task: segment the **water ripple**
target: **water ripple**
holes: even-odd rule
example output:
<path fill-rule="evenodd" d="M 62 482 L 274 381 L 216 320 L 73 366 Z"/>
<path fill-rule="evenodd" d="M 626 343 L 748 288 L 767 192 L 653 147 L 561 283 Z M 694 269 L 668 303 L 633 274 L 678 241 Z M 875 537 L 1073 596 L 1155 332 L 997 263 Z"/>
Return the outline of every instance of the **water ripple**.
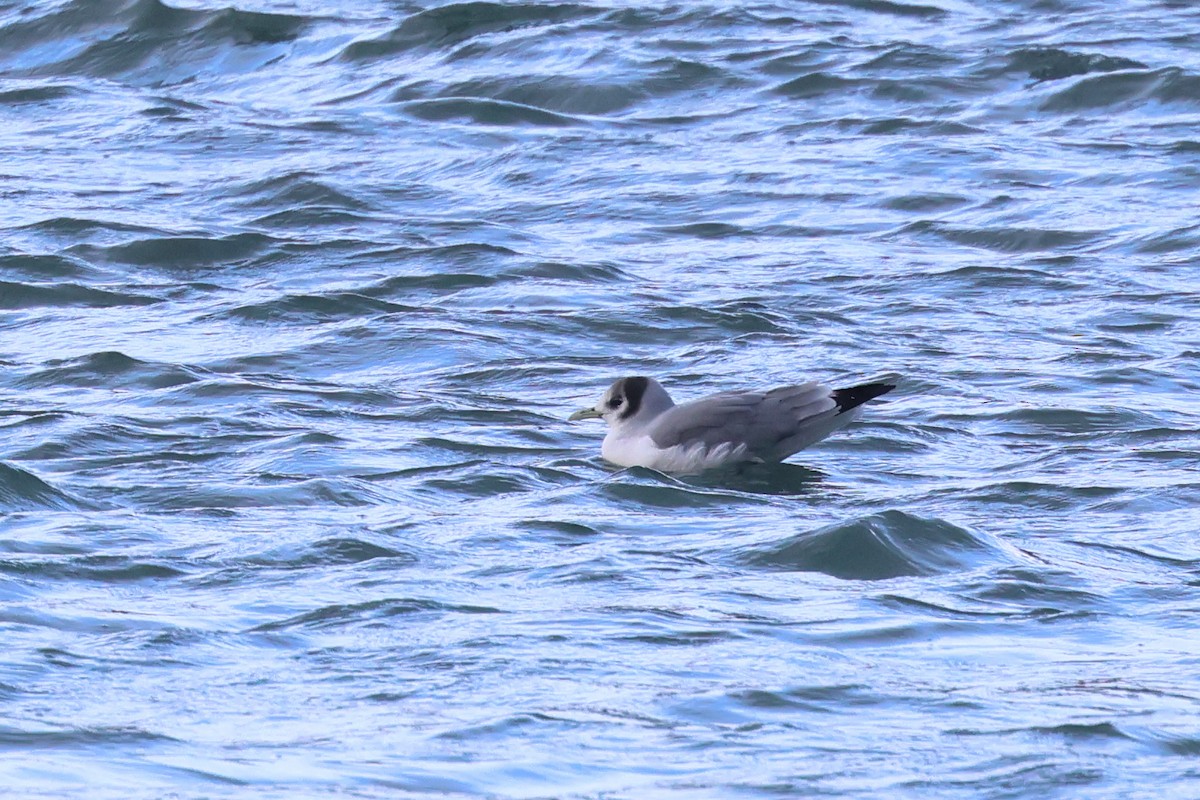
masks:
<path fill-rule="evenodd" d="M 3 232 L 0 248 L 0 693 L 6 712 L 0 785 L 21 796 L 367 795 L 993 797 L 1190 795 L 1200 689 L 1194 679 L 1200 450 L 1197 283 L 1195 10 L 1184 2 L 972 3 L 850 0 L 732 6 L 506 2 L 173 3 L 161 0 L 61 0 L 0 6 Z M 901 387 L 837 435 L 790 460 L 680 479 L 603 462 L 600 428 L 565 422 L 621 374 L 658 376 L 679 399 L 818 378 L 840 384 L 897 375 Z"/>

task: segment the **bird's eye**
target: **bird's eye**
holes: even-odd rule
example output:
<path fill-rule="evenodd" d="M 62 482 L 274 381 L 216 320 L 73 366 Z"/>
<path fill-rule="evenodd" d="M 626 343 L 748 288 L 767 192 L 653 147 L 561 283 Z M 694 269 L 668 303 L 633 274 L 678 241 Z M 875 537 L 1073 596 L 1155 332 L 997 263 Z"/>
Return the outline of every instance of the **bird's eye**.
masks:
<path fill-rule="evenodd" d="M 620 406 L 623 401 L 620 396 L 615 396 L 617 397 L 610 398 L 607 404 L 610 408 L 616 408 Z"/>

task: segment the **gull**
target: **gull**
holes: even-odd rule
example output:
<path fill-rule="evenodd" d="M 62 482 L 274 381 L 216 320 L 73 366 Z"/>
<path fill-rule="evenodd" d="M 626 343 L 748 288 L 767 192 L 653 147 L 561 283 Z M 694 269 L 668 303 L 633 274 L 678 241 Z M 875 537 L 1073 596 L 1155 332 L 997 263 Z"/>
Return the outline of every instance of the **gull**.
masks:
<path fill-rule="evenodd" d="M 835 390 L 816 381 L 777 388 L 765 392 L 728 391 L 677 406 L 659 381 L 641 375 L 616 379 L 595 407 L 582 409 L 569 416 L 570 421 L 599 418 L 609 425 L 600 453 L 608 461 L 622 467 L 643 466 L 666 473 L 689 474 L 745 462 L 779 462 L 821 440 L 858 417 L 863 404 L 894 389 L 896 384 L 873 382 Z"/>

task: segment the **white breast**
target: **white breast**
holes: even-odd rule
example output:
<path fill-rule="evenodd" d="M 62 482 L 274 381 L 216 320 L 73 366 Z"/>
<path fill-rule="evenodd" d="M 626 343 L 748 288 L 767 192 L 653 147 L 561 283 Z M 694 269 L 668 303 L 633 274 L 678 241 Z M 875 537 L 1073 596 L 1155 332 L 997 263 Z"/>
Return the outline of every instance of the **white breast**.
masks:
<path fill-rule="evenodd" d="M 690 474 L 721 466 L 755 459 L 744 445 L 728 443 L 719 444 L 710 448 L 701 443 L 663 448 L 658 447 L 648 435 L 614 436 L 611 432 L 606 436 L 601 449 L 602 455 L 606 460 L 623 467 L 642 466 L 668 473 Z"/>

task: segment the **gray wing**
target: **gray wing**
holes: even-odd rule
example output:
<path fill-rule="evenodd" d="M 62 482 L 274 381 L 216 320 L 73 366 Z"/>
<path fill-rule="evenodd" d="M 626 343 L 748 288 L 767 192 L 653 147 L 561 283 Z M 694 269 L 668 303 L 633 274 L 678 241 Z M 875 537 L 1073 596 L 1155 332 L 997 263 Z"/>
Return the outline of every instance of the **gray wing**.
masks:
<path fill-rule="evenodd" d="M 648 431 L 655 444 L 664 448 L 682 444 L 702 444 L 709 447 L 727 443 L 746 446 L 753 454 L 765 460 L 780 460 L 826 436 L 834 429 L 828 425 L 837 414 L 837 406 L 829 387 L 811 381 L 802 385 L 783 387 L 764 393 L 722 393 L 671 408 L 652 423 Z"/>

